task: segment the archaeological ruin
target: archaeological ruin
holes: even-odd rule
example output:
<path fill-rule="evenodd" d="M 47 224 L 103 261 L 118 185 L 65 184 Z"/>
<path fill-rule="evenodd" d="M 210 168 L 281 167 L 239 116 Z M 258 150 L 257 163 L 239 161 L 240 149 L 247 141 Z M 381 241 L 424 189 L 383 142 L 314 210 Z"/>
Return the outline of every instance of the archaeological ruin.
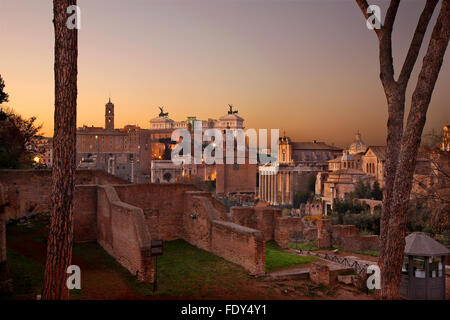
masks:
<path fill-rule="evenodd" d="M 273 207 L 232 207 L 227 213 L 226 206 L 215 198 L 211 193 L 198 190 L 195 186 L 187 184 L 132 184 L 101 171 L 95 170 L 79 170 L 76 174 L 76 182 L 74 220 L 74 242 L 96 241 L 113 257 L 140 281 L 153 282 L 154 276 L 154 266 L 150 251 L 150 243 L 152 239 L 160 239 L 164 241 L 182 239 L 199 248 L 205 250 L 243 267 L 252 275 L 258 276 L 265 274 L 265 241 L 274 240 L 281 248 L 288 248 L 290 241 L 295 234 L 306 240 L 317 239 L 320 247 L 328 248 L 334 244 L 350 250 L 376 250 L 378 246 L 378 236 L 360 236 L 358 230 L 353 226 L 331 226 L 331 220 L 322 220 L 312 223 L 300 217 L 282 216 L 281 210 Z M 51 180 L 51 170 L 0 170 L 0 178 L 5 199 L 11 204 L 4 209 L 5 219 L 19 219 L 36 213 L 49 211 Z"/>

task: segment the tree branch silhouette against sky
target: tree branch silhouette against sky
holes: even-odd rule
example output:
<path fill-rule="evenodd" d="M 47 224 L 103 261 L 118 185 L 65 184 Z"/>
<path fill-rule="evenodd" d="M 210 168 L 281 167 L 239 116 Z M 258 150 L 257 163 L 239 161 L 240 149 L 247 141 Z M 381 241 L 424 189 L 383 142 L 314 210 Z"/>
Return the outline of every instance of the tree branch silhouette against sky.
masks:
<path fill-rule="evenodd" d="M 385 98 L 379 78 L 377 38 L 365 26 L 365 21 L 354 1 L 223 1 L 130 0 L 128 6 L 117 0 L 80 1 L 82 24 L 80 36 L 78 125 L 103 125 L 104 107 L 109 95 L 116 106 L 116 127 L 134 123 L 148 129 L 150 119 L 158 115 L 158 106 L 164 105 L 173 119 L 182 120 L 192 115 L 202 119 L 217 118 L 226 113 L 228 104 L 235 105 L 244 119 L 246 128 L 280 128 L 295 140 L 303 141 L 316 139 L 346 147 L 359 128 L 367 144 L 385 145 L 387 119 Z M 35 115 L 44 125 L 43 132 L 50 136 L 53 131 L 53 46 L 51 18 L 51 1 L 16 0 L 11 1 L 1 0 L 0 5 L 0 28 L 5 46 L 0 53 L 0 70 L 8 85 L 9 105 L 25 116 Z M 401 1 L 393 33 L 394 66 L 401 66 L 405 59 L 424 1 Z M 450 121 L 449 102 L 450 59 L 448 51 L 432 98 L 424 132 L 434 129 L 439 130 Z M 410 81 L 415 84 L 425 51 L 423 47 Z M 383 20 L 390 1 L 370 1 L 381 7 Z M 424 44 L 429 43 L 430 27 L 425 35 Z M 429 25 L 434 25 L 437 14 L 436 10 Z M 410 87 L 407 92 L 408 102 L 412 91 Z M 397 77 L 401 70 L 394 70 Z"/>

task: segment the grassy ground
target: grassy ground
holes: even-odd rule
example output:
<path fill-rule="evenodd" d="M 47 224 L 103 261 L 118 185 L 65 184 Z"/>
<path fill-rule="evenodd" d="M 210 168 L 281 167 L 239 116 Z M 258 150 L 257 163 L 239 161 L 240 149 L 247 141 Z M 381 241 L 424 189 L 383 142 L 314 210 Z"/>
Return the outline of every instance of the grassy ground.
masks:
<path fill-rule="evenodd" d="M 306 251 L 314 251 L 319 249 L 317 246 L 317 241 L 315 240 L 310 240 L 312 241 L 303 242 L 299 243 L 291 242 L 289 246 L 294 249 Z"/>
<path fill-rule="evenodd" d="M 293 254 L 287 252 L 281 248 L 275 243 L 275 242 L 271 241 L 266 243 L 266 264 L 265 268 L 266 272 L 270 272 L 274 271 L 278 269 L 285 269 L 291 267 L 308 264 L 317 260 L 317 257 L 307 256 L 301 256 Z"/>
<path fill-rule="evenodd" d="M 158 291 L 153 293 L 153 284 L 137 282 L 134 276 L 121 266 L 96 243 L 74 244 L 72 264 L 80 266 L 81 272 L 81 290 L 74 290 L 70 292 L 71 299 L 101 299 L 105 300 L 126 299 L 171 299 L 175 298 L 198 299 L 303 299 L 366 298 L 358 293 L 351 293 L 313 284 L 309 281 L 299 280 L 275 281 L 260 277 L 251 277 L 246 270 L 239 266 L 189 244 L 183 240 L 164 241 L 164 254 L 158 258 Z M 20 225 L 7 225 L 7 247 L 8 265 L 13 282 L 14 292 L 10 299 L 35 299 L 42 289 L 46 250 L 46 238 L 48 215 L 34 217 L 31 223 Z M 268 271 L 309 264 L 316 257 L 303 257 L 291 254 L 280 248 L 273 242 L 267 242 L 266 247 L 266 267 Z"/>
<path fill-rule="evenodd" d="M 362 255 L 366 255 L 374 257 L 378 257 L 379 255 L 379 251 L 375 250 L 357 250 L 354 252 Z"/>

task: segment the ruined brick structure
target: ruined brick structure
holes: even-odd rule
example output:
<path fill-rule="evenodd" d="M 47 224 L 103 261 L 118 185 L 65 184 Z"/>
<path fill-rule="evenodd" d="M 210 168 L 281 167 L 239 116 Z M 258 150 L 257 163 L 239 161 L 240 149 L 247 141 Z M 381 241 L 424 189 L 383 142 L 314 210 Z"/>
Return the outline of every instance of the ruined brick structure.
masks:
<path fill-rule="evenodd" d="M 264 237 L 261 231 L 234 223 L 223 204 L 212 197 L 210 193 L 197 190 L 194 186 L 182 184 L 129 184 L 103 172 L 92 170 L 77 171 L 74 204 L 74 242 L 96 241 L 113 257 L 140 280 L 153 282 L 153 261 L 150 255 L 150 239 L 172 240 L 181 238 L 194 245 L 242 266 L 253 275 L 264 275 L 265 259 L 265 246 Z M 11 204 L 10 218 L 17 219 L 38 211 L 48 211 L 50 198 L 51 171 L 22 171 L 0 170 L 0 180 L 5 183 L 6 194 Z M 33 210 L 23 209 L 31 205 Z"/>
<path fill-rule="evenodd" d="M 331 225 L 331 220 L 327 219 L 322 219 L 317 221 L 318 233 L 318 246 L 321 248 L 328 248 L 334 245 L 342 248 L 343 250 L 352 251 L 379 250 L 379 235 L 372 235 L 360 236 L 359 230 L 353 225 Z"/>
<path fill-rule="evenodd" d="M 10 293 L 12 290 L 12 282 L 9 277 L 7 265 L 6 244 L 6 240 L 5 211 L 4 209 L 7 205 L 6 196 L 5 198 L 4 187 L 0 182 L 0 294 Z"/>
<path fill-rule="evenodd" d="M 123 266 L 140 280 L 152 282 L 154 275 L 153 259 L 150 254 L 150 243 L 152 239 L 172 240 L 183 239 L 193 245 L 242 266 L 252 275 L 261 275 L 265 273 L 265 242 L 274 240 L 283 248 L 288 248 L 292 239 L 312 240 L 317 238 L 319 247 L 329 247 L 334 244 L 341 246 L 347 250 L 376 250 L 378 243 L 378 236 L 359 236 L 359 231 L 353 226 L 331 226 L 331 221 L 327 219 L 317 220 L 315 224 L 300 217 L 282 216 L 280 209 L 269 207 L 232 207 L 228 213 L 225 205 L 216 199 L 208 192 L 201 191 L 191 184 L 131 184 L 106 173 L 95 170 L 82 170 L 76 172 L 76 182 L 74 202 L 74 242 L 96 241 Z M 3 185 L 4 198 L 11 203 L 4 215 L 5 219 L 18 219 L 33 213 L 49 211 L 50 202 L 51 172 L 35 170 L 0 170 L 0 180 Z M 5 235 L 4 229 L 0 229 L 0 235 Z M 0 252 L 4 252 L 4 242 Z"/>
<path fill-rule="evenodd" d="M 4 186 L 5 195 L 10 204 L 5 210 L 6 220 L 13 219 L 17 219 L 39 212 L 44 212 L 49 211 L 51 186 L 51 170 L 0 170 L 0 181 Z M 99 170 L 76 170 L 75 185 L 101 184 L 114 183 L 114 184 L 127 183 L 123 180 Z"/>

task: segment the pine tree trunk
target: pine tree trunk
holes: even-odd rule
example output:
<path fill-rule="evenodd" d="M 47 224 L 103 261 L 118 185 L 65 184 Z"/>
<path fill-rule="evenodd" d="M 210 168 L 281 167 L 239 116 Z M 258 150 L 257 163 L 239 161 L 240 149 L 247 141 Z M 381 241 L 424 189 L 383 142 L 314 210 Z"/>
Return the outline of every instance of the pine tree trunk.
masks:
<path fill-rule="evenodd" d="M 381 222 L 385 237 L 382 241 L 383 255 L 379 258 L 382 282 L 381 299 L 400 299 L 401 272 L 405 243 L 407 216 L 409 202 L 418 151 L 429 105 L 431 100 L 432 94 L 441 69 L 450 34 L 450 0 L 443 0 L 441 10 L 432 33 L 429 45 L 425 55 L 417 84 L 412 97 L 411 107 L 404 132 L 401 137 L 401 148 L 394 154 L 397 159 L 394 182 L 388 199 L 387 208 L 390 214 L 387 225 L 385 220 Z M 388 150 L 387 158 L 393 157 Z"/>
<path fill-rule="evenodd" d="M 73 230 L 72 220 L 73 212 L 74 177 L 76 166 L 75 160 L 77 85 L 77 29 L 70 29 L 65 25 L 69 15 L 66 11 L 69 6 L 76 5 L 76 0 L 53 0 L 55 39 L 55 61 L 54 65 L 55 79 L 55 101 L 54 124 L 53 151 L 52 191 L 51 202 L 51 217 L 47 248 L 47 254 L 42 299 L 68 299 L 69 295 L 66 285 L 67 276 L 66 271 L 71 262 L 72 254 Z"/>

